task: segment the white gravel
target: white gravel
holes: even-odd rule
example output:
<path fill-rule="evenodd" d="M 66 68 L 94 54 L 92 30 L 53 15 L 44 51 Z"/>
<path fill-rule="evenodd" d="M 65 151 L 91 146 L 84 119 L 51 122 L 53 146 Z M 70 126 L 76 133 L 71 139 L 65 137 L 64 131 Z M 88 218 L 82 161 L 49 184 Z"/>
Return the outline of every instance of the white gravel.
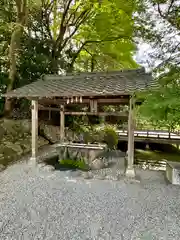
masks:
<path fill-rule="evenodd" d="M 180 187 L 167 184 L 164 179 L 163 172 L 147 171 L 137 170 L 142 179 L 141 183 L 126 183 L 122 180 L 118 181 L 71 179 L 68 178 L 65 172 L 54 171 L 50 172 L 30 166 L 25 163 L 18 163 L 10 167 L 0 174 L 0 239 L 5 240 L 70 240 L 137 240 L 151 240 L 155 239 L 172 240 L 180 240 Z"/>

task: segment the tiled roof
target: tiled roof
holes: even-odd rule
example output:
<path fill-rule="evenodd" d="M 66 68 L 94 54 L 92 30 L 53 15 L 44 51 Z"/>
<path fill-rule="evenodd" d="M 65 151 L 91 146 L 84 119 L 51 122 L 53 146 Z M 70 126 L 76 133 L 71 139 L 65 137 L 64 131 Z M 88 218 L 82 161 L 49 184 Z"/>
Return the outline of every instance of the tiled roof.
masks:
<path fill-rule="evenodd" d="M 132 70 L 128 70 L 108 72 L 79 73 L 71 75 L 44 75 L 41 79 L 37 81 L 22 87 L 9 92 L 4 95 L 6 97 L 56 97 L 89 96 L 94 96 L 123 95 L 130 94 L 137 91 L 148 90 L 146 89 L 157 87 L 157 83 L 152 79 L 152 75 L 145 73 L 144 67 L 143 69 Z"/>

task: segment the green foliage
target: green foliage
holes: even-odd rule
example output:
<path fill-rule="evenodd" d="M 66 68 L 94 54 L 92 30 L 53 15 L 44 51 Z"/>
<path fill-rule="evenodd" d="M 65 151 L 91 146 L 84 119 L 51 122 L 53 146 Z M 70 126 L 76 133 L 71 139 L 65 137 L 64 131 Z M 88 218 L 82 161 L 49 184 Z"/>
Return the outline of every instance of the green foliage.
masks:
<path fill-rule="evenodd" d="M 6 73 L 0 72 L 0 95 L 5 92 L 6 88 L 6 84 L 8 77 Z M 3 112 L 4 104 L 4 99 L 0 97 L 0 116 Z"/>
<path fill-rule="evenodd" d="M 141 114 L 147 118 L 152 122 L 156 122 L 157 126 L 161 127 L 171 130 L 175 129 L 180 123 L 180 105 L 179 101 L 180 97 L 180 90 L 179 86 L 175 85 L 171 86 L 165 86 L 160 88 L 159 91 L 154 92 L 148 95 L 147 95 L 146 99 L 144 103 L 141 107 L 140 110 Z"/>
<path fill-rule="evenodd" d="M 148 93 L 144 97 L 145 100 L 139 112 L 143 117 L 143 121 L 150 125 L 157 126 L 158 128 L 171 129 L 169 130 L 176 128 L 179 124 L 180 114 L 179 116 L 180 105 L 179 107 L 180 87 L 179 83 L 180 75 L 180 47 L 179 49 L 180 44 L 178 36 L 180 32 L 179 15 L 179 1 L 177 0 L 170 1 L 166 0 L 151 0 L 143 1 L 139 0 L 137 6 L 138 14 L 135 19 L 136 23 L 136 35 L 152 46 L 153 48 L 149 56 L 150 63 L 149 66 L 153 71 L 153 77 L 159 81 L 160 87 L 157 91 Z"/>
<path fill-rule="evenodd" d="M 137 65 L 134 61 L 132 57 L 135 47 L 132 43 L 133 26 L 132 13 L 134 8 L 131 0 L 127 2 L 123 0 L 119 1 L 111 1 L 107 0 L 103 1 L 100 7 L 96 7 L 92 18 L 88 20 L 87 24 L 82 26 L 81 31 L 76 35 L 76 39 L 82 39 L 82 36 L 86 38 L 86 44 L 77 59 L 77 63 L 76 67 L 81 70 L 85 68 L 86 71 L 100 70 L 130 68 L 137 67 Z"/>
<path fill-rule="evenodd" d="M 71 168 L 76 168 L 82 170 L 88 170 L 89 168 L 85 161 L 86 160 L 81 157 L 79 157 L 79 153 L 78 150 L 76 155 L 69 153 L 71 152 L 67 149 L 69 148 L 65 148 L 65 151 L 63 155 L 64 155 L 63 159 L 60 159 L 59 162 L 62 167 Z"/>
<path fill-rule="evenodd" d="M 103 130 L 104 136 L 104 141 L 107 145 L 108 149 L 112 150 L 117 148 L 118 142 L 118 135 L 115 130 L 115 129 L 110 126 L 106 126 Z"/>
<path fill-rule="evenodd" d="M 146 161 L 151 160 L 156 160 L 157 162 L 160 161 L 170 161 L 179 162 L 179 156 L 180 152 L 176 149 L 173 149 L 173 151 L 159 151 L 145 150 L 141 150 L 139 149 L 135 151 L 135 158 L 138 159 Z"/>
<path fill-rule="evenodd" d="M 66 168 L 70 168 L 75 169 L 73 168 L 83 170 L 88 170 L 88 168 L 84 160 L 85 159 L 79 159 L 75 161 L 74 159 L 64 159 L 59 161 L 60 165 Z"/>
<path fill-rule="evenodd" d="M 50 1 L 33 0 L 28 1 L 26 21 L 23 25 L 23 34 L 16 46 L 20 46 L 17 52 L 16 65 L 17 68 L 15 82 L 13 87 L 20 87 L 36 80 L 43 74 L 47 74 L 63 72 L 80 71 L 102 71 L 127 68 L 134 68 L 138 66 L 133 59 L 133 53 L 136 49 L 132 39 L 133 33 L 133 27 L 134 23 L 132 17 L 135 6 L 133 0 L 105 0 L 100 4 L 98 0 L 89 1 L 89 0 L 66 1 L 65 5 L 63 1 Z M 16 1 L 10 1 L 2 0 L 0 3 L 0 72 L 8 77 L 9 69 L 9 47 L 13 30 L 15 26 L 18 17 L 16 5 Z M 9 82 L 8 78 L 3 78 L 6 87 Z M 0 108 L 4 108 L 0 102 Z"/>

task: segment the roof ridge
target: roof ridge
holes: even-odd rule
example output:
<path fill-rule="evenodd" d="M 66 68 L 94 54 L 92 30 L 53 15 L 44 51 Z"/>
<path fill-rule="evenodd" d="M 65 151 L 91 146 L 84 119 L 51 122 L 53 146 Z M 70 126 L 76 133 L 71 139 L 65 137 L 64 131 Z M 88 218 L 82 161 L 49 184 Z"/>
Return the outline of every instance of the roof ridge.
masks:
<path fill-rule="evenodd" d="M 103 72 L 104 71 L 94 72 L 78 72 L 62 74 L 43 74 L 42 77 L 45 81 L 48 78 L 53 76 L 55 78 L 62 78 L 62 77 L 67 79 L 70 78 L 71 78 L 75 76 L 100 76 L 115 75 L 123 73 L 132 73 L 132 72 L 145 74 L 146 72 L 144 67 L 140 67 L 142 68 L 132 69 L 124 69 L 111 71 L 107 71 Z"/>

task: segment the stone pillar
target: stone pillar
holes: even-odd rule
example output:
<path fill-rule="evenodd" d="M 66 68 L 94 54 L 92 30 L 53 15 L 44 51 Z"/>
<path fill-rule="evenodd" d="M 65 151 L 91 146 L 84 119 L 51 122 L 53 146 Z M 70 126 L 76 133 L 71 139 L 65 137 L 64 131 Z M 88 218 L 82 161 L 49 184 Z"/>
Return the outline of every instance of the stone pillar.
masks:
<path fill-rule="evenodd" d="M 127 177 L 135 177 L 134 162 L 134 118 L 133 114 L 134 102 L 133 97 L 130 98 L 129 109 L 128 126 L 128 148 L 127 155 L 128 153 L 127 160 L 127 167 L 125 173 Z"/>
<path fill-rule="evenodd" d="M 32 118 L 32 150 L 31 163 L 37 164 L 36 163 L 38 152 L 38 101 L 36 100 L 32 100 L 31 112 Z"/>
<path fill-rule="evenodd" d="M 65 118 L 64 109 L 64 105 L 61 105 L 60 110 L 60 142 L 63 143 L 64 142 L 65 134 Z"/>

